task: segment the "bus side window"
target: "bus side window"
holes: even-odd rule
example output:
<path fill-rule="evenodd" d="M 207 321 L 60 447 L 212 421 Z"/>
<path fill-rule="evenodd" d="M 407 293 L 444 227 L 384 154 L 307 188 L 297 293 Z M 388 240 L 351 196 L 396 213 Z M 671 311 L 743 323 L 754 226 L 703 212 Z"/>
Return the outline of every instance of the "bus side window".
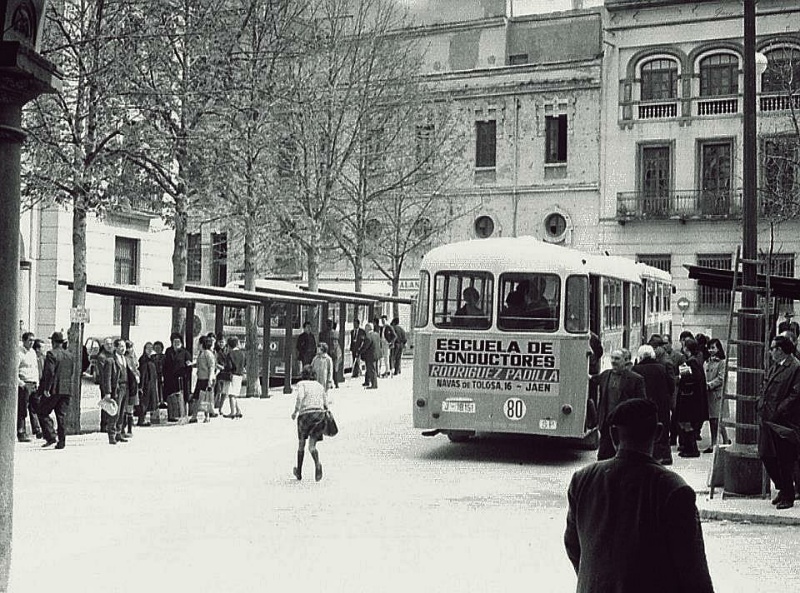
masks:
<path fill-rule="evenodd" d="M 577 333 L 582 333 L 588 331 L 588 306 L 589 298 L 588 278 L 584 276 L 571 276 L 567 279 L 566 288 L 566 305 L 565 326 L 566 332 Z"/>

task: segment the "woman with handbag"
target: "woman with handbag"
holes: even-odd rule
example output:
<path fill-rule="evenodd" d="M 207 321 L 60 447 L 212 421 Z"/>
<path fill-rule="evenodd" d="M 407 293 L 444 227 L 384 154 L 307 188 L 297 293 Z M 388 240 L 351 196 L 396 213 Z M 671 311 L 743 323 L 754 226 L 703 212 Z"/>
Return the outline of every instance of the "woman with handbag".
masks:
<path fill-rule="evenodd" d="M 328 407 L 326 391 L 316 379 L 314 372 L 310 365 L 305 365 L 302 370 L 301 379 L 296 386 L 297 397 L 294 411 L 291 416 L 293 420 L 297 420 L 298 447 L 297 452 L 297 464 L 293 469 L 293 473 L 297 480 L 302 480 L 302 470 L 306 443 L 308 439 L 308 448 L 315 464 L 315 481 L 321 481 L 323 472 L 316 446 L 323 438 Z"/>
<path fill-rule="evenodd" d="M 153 412 L 157 407 L 159 403 L 158 382 L 158 375 L 156 363 L 153 357 L 154 349 L 153 343 L 145 342 L 143 349 L 143 353 L 138 360 L 141 383 L 140 393 L 141 393 L 137 426 L 149 426 L 145 419 L 147 412 Z"/>
<path fill-rule="evenodd" d="M 730 443 L 725 426 L 720 421 L 728 416 L 727 402 L 723 398 L 723 388 L 724 377 L 727 370 L 724 350 L 719 339 L 713 338 L 708 342 L 709 359 L 705 361 L 704 368 L 706 380 L 708 407 L 708 413 L 711 436 L 711 443 L 702 453 L 713 453 L 713 447 L 717 442 L 718 432 L 724 444 Z"/>
<path fill-rule="evenodd" d="M 197 379 L 194 391 L 190 400 L 190 404 L 191 416 L 189 420 L 190 423 L 196 423 L 198 410 L 200 406 L 201 396 L 202 392 L 209 390 L 214 380 L 216 364 L 216 360 L 212 350 L 212 342 L 207 336 L 202 336 L 200 340 L 201 349 L 196 363 Z M 207 409 L 205 413 L 210 413 Z"/>
<path fill-rule="evenodd" d="M 231 336 L 227 342 L 228 350 L 226 360 L 226 365 L 223 372 L 228 371 L 231 377 L 223 388 L 223 394 L 226 395 L 229 402 L 230 414 L 224 417 L 231 418 L 241 418 L 242 414 L 237 402 L 237 398 L 240 394 L 245 370 L 245 354 L 239 347 L 239 339 L 235 336 Z"/>

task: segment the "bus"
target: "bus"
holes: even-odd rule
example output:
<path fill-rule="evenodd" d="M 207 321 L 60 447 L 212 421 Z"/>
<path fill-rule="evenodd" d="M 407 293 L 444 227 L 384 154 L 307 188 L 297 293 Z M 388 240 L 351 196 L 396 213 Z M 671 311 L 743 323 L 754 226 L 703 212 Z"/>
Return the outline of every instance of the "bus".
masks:
<path fill-rule="evenodd" d="M 524 237 L 475 240 L 444 245 L 430 251 L 422 260 L 415 326 L 416 340 L 413 387 L 413 426 L 427 436 L 444 434 L 453 442 L 463 441 L 479 433 L 510 433 L 540 435 L 573 441 L 577 444 L 596 446 L 596 432 L 588 396 L 588 362 L 590 331 L 598 335 L 607 356 L 614 348 L 637 348 L 651 329 L 671 330 L 667 295 L 671 293 L 671 278 L 668 273 L 625 258 L 590 254 Z"/>

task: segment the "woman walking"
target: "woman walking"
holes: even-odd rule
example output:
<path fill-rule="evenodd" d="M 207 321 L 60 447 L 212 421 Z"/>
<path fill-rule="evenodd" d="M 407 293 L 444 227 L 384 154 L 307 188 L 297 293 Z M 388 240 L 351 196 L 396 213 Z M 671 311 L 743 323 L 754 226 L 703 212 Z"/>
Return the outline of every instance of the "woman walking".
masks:
<path fill-rule="evenodd" d="M 237 398 L 240 394 L 245 370 L 245 354 L 239 347 L 239 341 L 236 336 L 232 336 L 227 340 L 228 351 L 226 357 L 226 362 L 225 371 L 230 372 L 230 379 L 223 388 L 223 394 L 227 396 L 229 402 L 230 414 L 224 417 L 231 418 L 241 418 L 242 414 L 237 402 Z"/>
<path fill-rule="evenodd" d="M 293 473 L 297 480 L 302 480 L 302 469 L 306 443 L 308 439 L 308 449 L 315 463 L 315 481 L 321 481 L 323 474 L 322 466 L 319 459 L 319 454 L 316 447 L 317 443 L 323 439 L 323 432 L 325 424 L 325 414 L 328 408 L 326 391 L 315 378 L 314 372 L 311 366 L 304 366 L 301 375 L 301 379 L 296 386 L 297 397 L 292 419 L 297 421 L 298 446 L 297 453 L 297 464 L 293 469 Z"/>
<path fill-rule="evenodd" d="M 137 426 L 147 426 L 150 424 L 145 421 L 146 412 L 154 412 L 160 402 L 158 390 L 158 375 L 156 363 L 153 356 L 154 352 L 154 348 L 152 342 L 145 342 L 143 349 L 143 353 L 140 357 L 138 363 L 141 384 Z"/>
<path fill-rule="evenodd" d="M 711 436 L 711 443 L 702 453 L 713 453 L 713 447 L 717 442 L 718 432 L 725 444 L 730 443 L 725 427 L 719 423 L 727 416 L 727 403 L 723 398 L 723 382 L 726 370 L 725 352 L 719 339 L 713 337 L 708 344 L 709 359 L 704 363 L 704 367 L 707 389 L 708 413 Z"/>

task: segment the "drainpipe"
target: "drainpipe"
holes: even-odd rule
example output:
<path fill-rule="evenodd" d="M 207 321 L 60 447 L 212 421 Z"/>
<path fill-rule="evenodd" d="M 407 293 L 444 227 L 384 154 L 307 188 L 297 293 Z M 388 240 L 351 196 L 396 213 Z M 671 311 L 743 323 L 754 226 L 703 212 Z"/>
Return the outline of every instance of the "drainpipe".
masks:
<path fill-rule="evenodd" d="M 515 110 L 514 115 L 514 172 L 512 193 L 513 213 L 512 236 L 516 237 L 518 228 L 517 220 L 518 216 L 519 196 L 518 190 L 519 150 L 519 115 L 521 106 L 519 98 L 515 96 L 514 99 Z"/>

